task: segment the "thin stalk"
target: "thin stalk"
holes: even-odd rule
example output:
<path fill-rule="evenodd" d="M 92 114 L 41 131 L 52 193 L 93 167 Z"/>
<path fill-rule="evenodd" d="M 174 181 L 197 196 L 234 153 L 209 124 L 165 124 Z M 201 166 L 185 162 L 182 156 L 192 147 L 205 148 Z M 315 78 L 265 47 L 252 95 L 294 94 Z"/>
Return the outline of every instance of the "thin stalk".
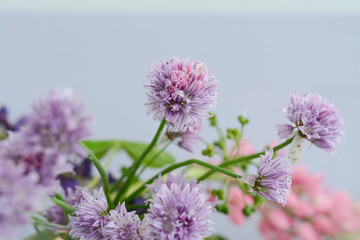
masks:
<path fill-rule="evenodd" d="M 106 172 L 100 162 L 95 155 L 86 145 L 81 142 L 80 144 L 86 149 L 89 155 L 89 160 L 94 164 L 98 171 L 102 179 L 104 186 L 104 191 L 107 201 L 109 209 L 112 209 L 113 207 L 113 203 L 111 200 L 110 196 L 110 192 L 109 181 Z"/>
<path fill-rule="evenodd" d="M 108 169 L 116 154 L 118 150 L 118 144 L 112 148 L 106 158 L 104 166 L 105 172 Z M 95 177 L 87 184 L 88 187 L 92 187 L 97 185 L 101 178 L 101 175 L 99 175 Z"/>
<path fill-rule="evenodd" d="M 264 155 L 266 153 L 264 152 L 265 151 L 261 152 L 247 156 L 237 158 L 232 160 L 226 161 L 218 165 L 220 167 L 224 167 L 237 164 L 243 162 L 249 161 L 256 158 L 260 157 L 260 155 Z M 291 143 L 293 139 L 293 138 L 294 137 L 290 138 L 284 142 L 278 145 L 273 148 L 274 151 L 277 151 L 285 147 Z M 198 178 L 198 181 L 201 181 L 207 178 L 216 172 L 212 170 L 209 171 Z"/>
<path fill-rule="evenodd" d="M 164 152 L 169 145 L 170 145 L 171 141 L 169 141 L 162 149 L 158 151 L 154 157 L 148 162 L 144 165 L 137 175 L 138 176 L 140 176 L 147 167 L 158 157 Z"/>
<path fill-rule="evenodd" d="M 161 133 L 166 124 L 166 122 L 165 117 L 161 122 L 159 127 L 152 141 L 151 142 L 142 154 L 134 163 L 130 169 L 127 179 L 124 184 L 119 191 L 115 199 L 115 203 L 119 201 L 122 195 L 126 193 L 137 170 L 142 162 L 148 154 L 153 148 L 161 135 Z"/>
<path fill-rule="evenodd" d="M 203 161 L 195 159 L 191 159 L 183 162 L 173 164 L 154 176 L 146 182 L 130 195 L 126 200 L 126 202 L 129 202 L 145 189 L 147 184 L 151 184 L 159 175 L 164 175 L 178 168 L 188 165 L 193 164 L 197 164 L 203 166 L 212 170 L 216 172 L 219 172 L 236 179 L 241 178 L 241 176 L 234 173 L 225 169 L 219 167 Z"/>
<path fill-rule="evenodd" d="M 110 191 L 111 193 L 115 191 L 119 186 L 122 182 L 126 176 L 126 174 L 122 174 L 122 177 L 121 175 L 120 179 L 117 180 L 113 185 Z"/>
<path fill-rule="evenodd" d="M 56 205 L 60 207 L 64 210 L 65 210 L 70 213 L 71 213 L 75 211 L 73 207 L 68 204 L 67 203 L 55 198 L 50 197 L 50 198 Z"/>
<path fill-rule="evenodd" d="M 39 218 L 35 217 L 31 217 L 31 218 L 34 222 L 34 224 L 41 225 L 47 227 L 53 228 L 54 229 L 63 230 L 67 229 L 67 226 L 58 224 L 51 223 Z"/>

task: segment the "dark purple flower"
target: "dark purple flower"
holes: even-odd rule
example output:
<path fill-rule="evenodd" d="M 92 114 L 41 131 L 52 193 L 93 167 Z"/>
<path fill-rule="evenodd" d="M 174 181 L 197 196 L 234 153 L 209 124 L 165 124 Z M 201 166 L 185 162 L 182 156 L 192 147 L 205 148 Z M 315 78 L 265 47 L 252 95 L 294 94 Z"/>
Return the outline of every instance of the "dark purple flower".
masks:
<path fill-rule="evenodd" d="M 7 131 L 17 131 L 23 126 L 27 123 L 28 119 L 27 117 L 23 117 L 13 124 L 9 122 L 8 117 L 7 109 L 5 107 L 1 107 L 0 110 L 0 140 L 6 138 L 7 136 Z"/>
<path fill-rule="evenodd" d="M 145 104 L 148 109 L 148 114 L 152 115 L 154 119 L 161 121 L 164 117 L 173 131 L 179 131 L 183 132 L 188 130 L 193 131 L 195 126 L 201 126 L 203 118 L 207 118 L 211 116 L 207 113 L 208 109 L 214 107 L 217 94 L 216 90 L 217 86 L 217 80 L 208 74 L 205 64 L 197 61 L 193 62 L 188 59 L 181 61 L 176 58 L 171 58 L 168 62 L 153 63 L 153 69 L 148 75 L 148 82 L 145 86 L 147 93 L 148 100 Z"/>
<path fill-rule="evenodd" d="M 333 153 L 336 151 L 336 146 L 343 138 L 344 134 L 341 130 L 343 122 L 336 107 L 332 104 L 326 101 L 323 101 L 320 95 L 306 94 L 302 97 L 296 93 L 291 96 L 290 102 L 283 111 L 287 114 L 287 118 L 296 126 L 285 124 L 278 125 L 278 133 L 281 138 L 285 138 L 290 136 L 293 128 L 298 130 L 297 134 L 313 143 L 318 147 Z"/>
<path fill-rule="evenodd" d="M 240 180 L 252 186 L 253 190 L 257 192 L 261 196 L 269 200 L 278 202 L 284 205 L 286 204 L 287 195 L 291 192 L 291 178 L 290 174 L 294 171 L 288 168 L 286 163 L 281 156 L 273 158 L 273 149 L 268 150 L 265 150 L 265 155 L 261 155 L 261 161 L 258 170 L 258 175 L 247 175 L 243 176 Z"/>
<path fill-rule="evenodd" d="M 203 238 L 211 235 L 213 231 L 213 224 L 210 219 L 210 216 L 214 210 L 211 204 L 207 201 L 207 197 L 202 190 L 201 186 L 195 182 L 187 182 L 186 177 L 177 176 L 174 178 L 169 178 L 168 183 L 164 183 L 160 186 L 161 180 L 155 183 L 155 188 L 151 190 L 155 193 L 152 199 L 148 200 L 150 203 L 149 213 L 145 215 L 143 222 L 147 225 L 148 235 L 150 239 L 163 239 L 168 240 L 172 239 L 176 240 L 185 239 L 203 239 Z M 159 189 L 157 185 L 161 187 Z"/>
<path fill-rule="evenodd" d="M 82 188 L 81 193 L 81 199 L 79 203 L 74 205 L 73 207 L 75 210 L 73 216 L 69 216 L 70 234 L 71 238 L 80 238 L 80 240 L 99 240 L 106 239 L 103 233 L 103 227 L 108 220 L 108 214 L 107 212 L 108 206 L 106 198 L 102 188 L 98 189 L 100 190 L 94 189 L 91 194 L 87 188 Z"/>

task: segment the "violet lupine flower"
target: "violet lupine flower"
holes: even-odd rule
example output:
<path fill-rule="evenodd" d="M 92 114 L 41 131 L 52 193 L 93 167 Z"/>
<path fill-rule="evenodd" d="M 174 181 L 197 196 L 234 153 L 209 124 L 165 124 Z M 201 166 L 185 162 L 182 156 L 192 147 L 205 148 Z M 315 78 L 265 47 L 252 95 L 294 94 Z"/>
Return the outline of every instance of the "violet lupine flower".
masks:
<path fill-rule="evenodd" d="M 294 171 L 291 169 L 287 168 L 287 164 L 280 156 L 273 158 L 273 149 L 265 150 L 265 155 L 261 155 L 261 160 L 258 171 L 260 173 L 257 175 L 247 175 L 243 176 L 240 180 L 252 186 L 253 190 L 257 192 L 261 196 L 269 200 L 277 202 L 285 205 L 287 197 L 291 190 L 291 178 L 290 174 Z"/>
<path fill-rule="evenodd" d="M 209 76 L 208 72 L 204 63 L 196 61 L 193 62 L 188 59 L 181 61 L 176 58 L 172 58 L 166 62 L 161 61 L 152 65 L 153 70 L 148 74 L 147 78 L 149 82 L 145 86 L 147 93 L 148 100 L 145 104 L 148 109 L 148 114 L 153 116 L 154 119 L 160 121 L 165 117 L 168 124 L 174 132 L 179 131 L 183 132 L 189 130 L 194 131 L 195 126 L 201 126 L 203 118 L 209 118 L 208 109 L 214 107 L 216 98 L 218 94 L 216 91 L 217 85 L 217 81 L 215 77 Z"/>
<path fill-rule="evenodd" d="M 322 101 L 322 97 L 318 95 L 306 94 L 301 97 L 298 93 L 294 93 L 291 97 L 290 103 L 282 110 L 287 114 L 287 118 L 296 125 L 294 126 L 287 124 L 282 124 L 278 125 L 278 134 L 282 139 L 290 136 L 294 129 L 298 130 L 298 135 L 303 138 L 307 139 L 318 147 L 330 152 L 335 153 L 336 149 L 335 148 L 338 143 L 342 140 L 344 134 L 341 130 L 343 125 L 343 121 L 337 109 L 333 104 L 326 101 Z"/>
<path fill-rule="evenodd" d="M 33 112 L 30 116 L 24 135 L 27 140 L 29 145 L 33 148 L 35 152 L 50 153 L 54 153 L 54 152 L 67 160 L 75 160 L 79 155 L 84 157 L 87 153 L 79 146 L 78 141 L 88 136 L 89 136 L 88 124 L 91 119 L 89 116 L 83 116 L 83 112 L 85 107 L 83 103 L 78 101 L 78 97 L 74 95 L 71 89 L 64 89 L 63 91 L 51 90 L 46 100 L 40 99 L 33 104 Z"/>
<path fill-rule="evenodd" d="M 207 196 L 204 194 L 200 185 L 193 182 L 187 182 L 186 178 L 182 176 L 171 179 L 167 180 L 171 182 L 174 181 L 171 185 L 163 183 L 159 189 L 160 180 L 157 182 L 158 186 L 151 190 L 155 193 L 152 199 L 148 200 L 150 203 L 149 213 L 145 215 L 143 222 L 147 223 L 148 235 L 150 239 L 168 240 L 172 239 L 176 240 L 185 239 L 203 239 L 203 238 L 211 235 L 213 231 L 213 224 L 210 220 L 210 216 L 214 209 L 211 204 L 207 201 Z"/>
<path fill-rule="evenodd" d="M 124 203 L 121 204 L 119 203 L 115 210 L 110 210 L 109 220 L 106 224 L 103 229 L 104 234 L 109 237 L 110 240 L 140 240 L 144 239 L 142 235 L 144 231 L 143 225 L 135 211 L 127 212 L 127 210 Z"/>
<path fill-rule="evenodd" d="M 81 199 L 79 203 L 73 206 L 75 210 L 73 216 L 69 216 L 70 236 L 74 238 L 80 238 L 80 240 L 97 240 L 106 239 L 103 231 L 103 227 L 108 220 L 108 216 L 107 212 L 108 206 L 106 198 L 102 188 L 98 189 L 100 190 L 94 189 L 91 194 L 87 188 L 82 188 L 81 193 Z"/>
<path fill-rule="evenodd" d="M 5 157 L 0 155 L 0 207 L 1 205 L 0 214 L 0 236 L 7 237 L 15 237 L 15 235 L 21 231 L 21 227 L 24 227 L 30 224 L 30 219 L 31 215 L 42 210 L 51 203 L 48 200 L 48 190 L 38 185 L 39 175 L 35 172 L 30 172 L 24 175 L 25 166 L 21 164 L 15 164 L 15 162 L 10 159 L 3 158 Z"/>

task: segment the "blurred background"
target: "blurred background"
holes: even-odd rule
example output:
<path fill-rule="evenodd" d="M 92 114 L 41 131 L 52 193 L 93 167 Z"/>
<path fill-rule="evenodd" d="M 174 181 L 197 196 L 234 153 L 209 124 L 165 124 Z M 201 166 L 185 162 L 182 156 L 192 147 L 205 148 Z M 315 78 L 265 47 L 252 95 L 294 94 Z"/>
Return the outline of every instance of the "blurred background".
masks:
<path fill-rule="evenodd" d="M 320 94 L 337 106 L 345 121 L 346 140 L 339 145 L 337 155 L 331 155 L 314 147 L 305 147 L 301 164 L 307 165 L 311 172 L 320 172 L 325 175 L 326 184 L 336 189 L 345 189 L 356 200 L 360 200 L 358 172 L 360 165 L 358 149 L 360 130 L 360 1 L 234 1 L 228 0 L 204 1 L 84 1 L 38 1 L 1 1 L 0 6 L 0 104 L 8 106 L 12 120 L 31 111 L 31 103 L 37 95 L 45 95 L 51 87 L 70 87 L 79 92 L 88 104 L 87 112 L 97 117 L 92 125 L 93 137 L 97 139 L 115 138 L 150 141 L 159 123 L 147 116 L 144 104 L 146 99 L 143 83 L 152 62 L 167 59 L 174 56 L 201 60 L 207 64 L 210 73 L 219 79 L 219 96 L 215 112 L 223 128 L 238 127 L 237 117 L 240 113 L 251 119 L 244 136 L 251 141 L 256 149 L 260 149 L 269 142 L 278 139 L 274 124 L 287 122 L 285 115 L 279 110 L 288 103 L 291 92 Z M 257 216 L 253 216 L 242 226 L 233 225 L 225 216 L 218 214 L 214 219 L 217 232 L 231 239 L 261 239 L 257 229 Z M 190 157 L 189 153 L 172 146 L 169 150 L 180 160 Z M 215 138 L 215 130 L 205 127 L 201 134 L 205 138 Z M 128 162 L 120 157 L 117 166 Z M 198 148 L 195 155 L 199 156 L 202 149 Z"/>

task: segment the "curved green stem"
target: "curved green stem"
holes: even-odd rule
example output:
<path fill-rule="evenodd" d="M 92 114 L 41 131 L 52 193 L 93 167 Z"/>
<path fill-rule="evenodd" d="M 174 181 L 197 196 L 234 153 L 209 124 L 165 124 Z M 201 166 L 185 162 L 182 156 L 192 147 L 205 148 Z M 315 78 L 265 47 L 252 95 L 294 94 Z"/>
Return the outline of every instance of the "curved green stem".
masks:
<path fill-rule="evenodd" d="M 164 152 L 169 145 L 170 145 L 171 141 L 169 141 L 162 149 L 158 151 L 154 157 L 144 165 L 137 175 L 138 176 L 140 176 L 147 167 L 151 165 L 152 162 Z"/>
<path fill-rule="evenodd" d="M 73 207 L 68 204 L 67 203 L 62 201 L 55 198 L 50 197 L 50 198 L 56 205 L 61 207 L 61 208 L 65 209 L 69 212 L 74 212 L 74 211 Z"/>
<path fill-rule="evenodd" d="M 203 161 L 195 159 L 191 159 L 183 162 L 177 163 L 170 166 L 154 176 L 146 182 L 141 186 L 126 199 L 126 202 L 128 202 L 135 198 L 135 197 L 145 189 L 147 184 L 151 184 L 159 175 L 164 175 L 176 169 L 187 165 L 194 164 L 194 163 L 208 168 L 215 172 L 219 172 L 236 179 L 241 178 L 241 176 L 234 173 L 225 169 L 219 167 Z"/>
<path fill-rule="evenodd" d="M 145 158 L 148 154 L 153 148 L 158 140 L 160 136 L 162 131 L 166 124 L 166 122 L 165 117 L 161 122 L 159 127 L 152 141 L 151 142 L 142 154 L 134 163 L 130 169 L 127 179 L 124 184 L 119 191 L 116 197 L 114 202 L 117 203 L 120 199 L 121 197 L 128 189 L 135 174 L 141 163 Z"/>
<path fill-rule="evenodd" d="M 122 174 L 121 178 L 118 179 L 113 185 L 110 191 L 110 192 L 114 192 L 119 186 L 122 182 L 126 176 L 126 174 Z"/>
<path fill-rule="evenodd" d="M 260 155 L 264 155 L 266 153 L 264 152 L 265 151 L 261 152 L 247 156 L 237 158 L 232 160 L 226 161 L 218 165 L 220 167 L 224 167 L 236 164 L 243 162 L 249 161 L 256 158 L 260 157 Z M 274 151 L 277 151 L 283 148 L 291 143 L 293 139 L 293 138 L 294 137 L 290 138 L 284 142 L 278 145 L 273 148 Z M 201 181 L 207 178 L 216 172 L 211 170 L 209 171 L 198 178 L 199 181 Z"/>
<path fill-rule="evenodd" d="M 104 186 L 104 191 L 107 201 L 109 209 L 111 209 L 113 208 L 113 204 L 110 197 L 110 192 L 109 181 L 106 172 L 101 164 L 94 154 L 85 144 L 81 143 L 80 143 L 87 151 L 89 155 L 89 160 L 94 164 L 98 171 L 102 179 Z"/>

